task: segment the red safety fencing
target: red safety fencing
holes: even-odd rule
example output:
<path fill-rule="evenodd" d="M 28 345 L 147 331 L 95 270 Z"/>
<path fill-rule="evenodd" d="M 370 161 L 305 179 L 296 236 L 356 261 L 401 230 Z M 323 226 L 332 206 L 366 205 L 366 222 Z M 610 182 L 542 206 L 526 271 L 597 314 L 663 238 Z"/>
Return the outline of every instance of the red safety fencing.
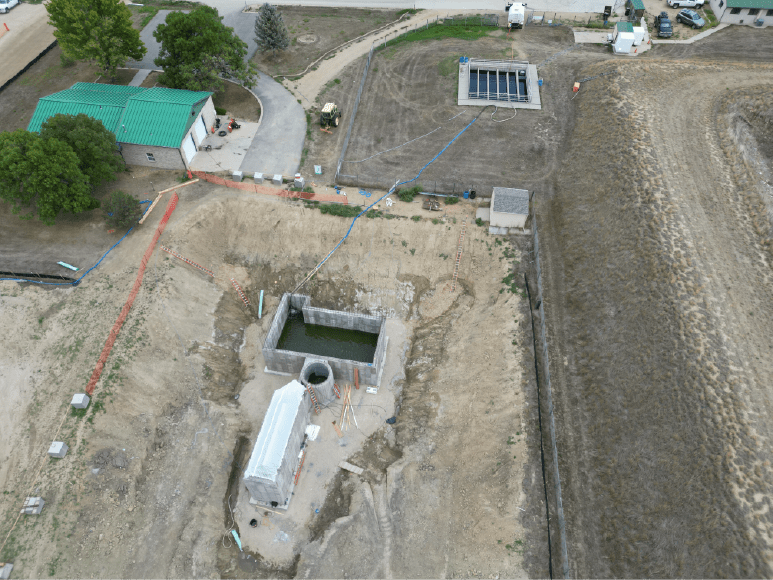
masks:
<path fill-rule="evenodd" d="M 163 232 L 168 221 L 178 202 L 178 195 L 174 193 L 158 226 L 153 238 L 144 255 L 134 284 L 127 300 L 113 327 L 112 328 L 99 359 L 86 388 L 86 392 L 89 396 L 93 395 L 94 390 L 103 370 L 106 361 L 110 354 L 119 332 L 126 319 L 141 286 L 147 264 L 160 237 Z"/>
<path fill-rule="evenodd" d="M 231 188 L 239 189 L 244 191 L 293 199 L 300 199 L 323 202 L 333 202 L 341 204 L 348 205 L 348 201 L 346 195 L 340 195 L 322 194 L 306 192 L 299 192 L 277 189 L 250 183 L 232 181 L 200 171 L 191 171 L 192 174 L 199 178 L 214 184 Z"/>

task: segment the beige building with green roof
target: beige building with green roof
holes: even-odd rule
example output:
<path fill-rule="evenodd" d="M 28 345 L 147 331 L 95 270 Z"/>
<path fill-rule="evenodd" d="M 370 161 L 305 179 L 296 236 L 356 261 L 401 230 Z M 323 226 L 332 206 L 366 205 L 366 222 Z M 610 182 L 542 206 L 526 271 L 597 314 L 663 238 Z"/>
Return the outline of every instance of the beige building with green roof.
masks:
<path fill-rule="evenodd" d="M 43 123 L 49 118 L 57 114 L 75 114 L 83 113 L 101 121 L 106 128 L 115 134 L 119 149 L 127 164 L 156 167 L 166 169 L 187 169 L 214 126 L 216 115 L 211 93 L 180 90 L 157 87 L 147 88 L 78 82 L 69 89 L 41 98 L 28 126 L 29 131 L 39 132 Z"/>
<path fill-rule="evenodd" d="M 722 23 L 748 25 L 763 28 L 773 25 L 773 0 L 709 0 L 710 7 L 719 21 Z"/>

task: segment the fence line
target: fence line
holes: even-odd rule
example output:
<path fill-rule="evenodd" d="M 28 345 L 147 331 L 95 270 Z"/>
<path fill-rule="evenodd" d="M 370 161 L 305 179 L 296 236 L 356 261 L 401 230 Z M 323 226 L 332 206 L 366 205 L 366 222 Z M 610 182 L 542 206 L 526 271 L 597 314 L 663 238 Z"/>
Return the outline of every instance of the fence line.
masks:
<path fill-rule="evenodd" d="M 58 40 L 54 40 L 51 44 L 44 49 L 35 57 L 22 69 L 16 73 L 13 77 L 6 81 L 0 88 L 0 93 L 9 86 L 28 70 L 35 64 L 53 48 L 57 45 Z"/>
<path fill-rule="evenodd" d="M 192 175 L 211 183 L 218 185 L 250 192 L 287 198 L 292 199 L 300 199 L 312 201 L 340 203 L 346 205 L 348 202 L 345 196 L 298 191 L 292 191 L 273 188 L 245 182 L 237 182 L 213 175 L 207 173 L 202 171 L 191 171 Z"/>
<path fill-rule="evenodd" d="M 556 500 L 556 509 L 559 528 L 559 540 L 562 564 L 562 578 L 569 578 L 569 566 L 565 524 L 558 460 L 557 443 L 549 361 L 548 342 L 541 270 L 539 238 L 533 192 L 530 200 L 533 236 L 533 248 L 537 282 L 536 308 L 539 314 L 539 319 L 540 336 L 534 339 L 541 341 L 544 372 L 543 373 L 543 384 L 546 394 L 549 430 L 551 439 L 552 463 Z"/>
<path fill-rule="evenodd" d="M 337 166 L 335 181 L 337 182 L 350 139 L 357 111 L 365 83 L 374 51 L 374 44 L 372 44 L 363 72 L 361 81 L 353 108 L 351 113 L 349 126 L 347 132 L 343 145 L 341 154 Z"/>

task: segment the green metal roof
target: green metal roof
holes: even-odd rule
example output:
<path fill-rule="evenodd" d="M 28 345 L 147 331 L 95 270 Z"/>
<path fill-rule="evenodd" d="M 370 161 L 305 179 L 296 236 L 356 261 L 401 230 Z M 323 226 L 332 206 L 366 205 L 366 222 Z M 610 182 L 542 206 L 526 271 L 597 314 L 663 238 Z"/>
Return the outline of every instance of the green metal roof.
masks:
<path fill-rule="evenodd" d="M 118 142 L 155 146 L 178 148 L 183 138 L 203 108 L 211 92 L 197 92 L 156 87 L 149 89 L 145 88 L 80 82 L 69 89 L 41 98 L 28 126 L 29 131 L 39 131 L 43 122 L 57 114 L 75 114 L 84 113 L 101 121 L 105 127 L 115 134 Z"/>
<path fill-rule="evenodd" d="M 633 27 L 632 23 L 628 22 L 617 22 L 616 27 L 618 32 L 628 32 L 633 33 Z"/>
<path fill-rule="evenodd" d="M 644 5 L 643 0 L 629 0 L 630 3 L 632 7 L 636 10 L 645 10 L 645 6 Z"/>
<path fill-rule="evenodd" d="M 184 136 L 197 117 L 211 93 L 183 91 L 170 89 L 151 89 L 146 92 L 129 99 L 117 132 L 117 142 L 156 146 L 179 148 Z M 170 97 L 171 102 L 162 97 Z"/>
<path fill-rule="evenodd" d="M 41 98 L 28 126 L 28 131 L 39 132 L 43 123 L 49 118 L 57 114 L 76 115 L 82 113 L 101 121 L 108 130 L 114 132 L 123 110 L 128 99 L 133 95 L 146 90 L 142 88 L 79 82 L 69 89 Z"/>
<path fill-rule="evenodd" d="M 727 0 L 727 6 L 730 8 L 747 8 L 768 9 L 773 9 L 773 0 Z"/>

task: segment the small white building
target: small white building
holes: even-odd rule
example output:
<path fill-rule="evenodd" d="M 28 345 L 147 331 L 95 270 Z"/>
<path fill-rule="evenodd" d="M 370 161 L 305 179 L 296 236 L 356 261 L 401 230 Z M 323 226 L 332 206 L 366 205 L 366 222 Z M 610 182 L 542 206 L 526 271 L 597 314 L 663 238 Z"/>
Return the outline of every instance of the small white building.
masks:
<path fill-rule="evenodd" d="M 298 380 L 294 380 L 274 393 L 244 474 L 244 481 L 253 501 L 268 507 L 288 509 L 294 484 L 294 478 L 303 454 L 304 434 L 310 419 L 311 400 L 305 388 Z"/>
<path fill-rule="evenodd" d="M 529 192 L 523 189 L 503 188 L 493 188 L 491 203 L 487 217 L 490 223 L 489 234 L 507 234 L 512 229 L 524 230 L 529 212 Z M 485 220 L 485 211 L 480 217 Z"/>

